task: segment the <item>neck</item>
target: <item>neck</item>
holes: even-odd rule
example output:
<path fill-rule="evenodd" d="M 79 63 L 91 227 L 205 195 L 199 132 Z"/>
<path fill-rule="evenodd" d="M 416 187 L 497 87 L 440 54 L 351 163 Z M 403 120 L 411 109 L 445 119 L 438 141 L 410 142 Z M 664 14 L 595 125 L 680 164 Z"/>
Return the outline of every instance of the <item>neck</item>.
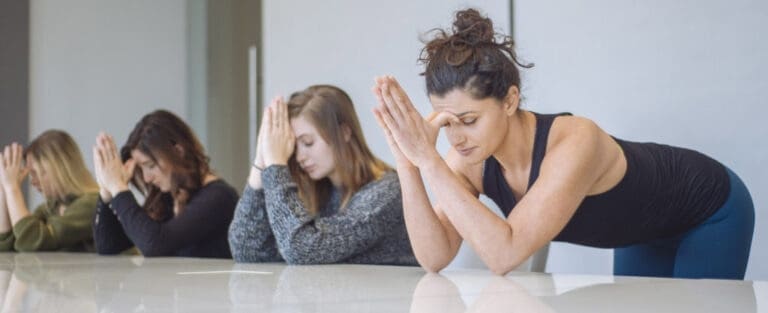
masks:
<path fill-rule="evenodd" d="M 328 177 L 334 187 L 335 188 L 341 190 L 342 188 L 342 183 L 341 176 L 338 169 L 337 167 Z"/>
<path fill-rule="evenodd" d="M 206 174 L 203 180 L 203 186 L 207 185 L 212 182 L 218 179 L 218 177 L 212 174 Z"/>
<path fill-rule="evenodd" d="M 519 110 L 509 118 L 509 122 L 506 133 L 506 136 L 493 155 L 499 162 L 504 169 L 515 171 L 524 171 L 528 169 L 532 162 L 532 155 L 536 126 L 536 119 L 533 113 L 523 110 Z"/>

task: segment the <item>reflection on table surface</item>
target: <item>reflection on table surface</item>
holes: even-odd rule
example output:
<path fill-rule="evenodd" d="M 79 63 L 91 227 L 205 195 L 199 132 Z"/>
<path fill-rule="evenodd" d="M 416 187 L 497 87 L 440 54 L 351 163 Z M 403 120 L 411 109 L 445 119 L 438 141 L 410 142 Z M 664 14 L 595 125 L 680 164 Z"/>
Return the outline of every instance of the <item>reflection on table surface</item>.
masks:
<path fill-rule="evenodd" d="M 0 253 L 0 300 L 2 312 L 239 312 L 768 312 L 760 300 L 768 298 L 768 283 L 718 280 L 689 280 L 533 273 L 515 272 L 501 278 L 483 270 L 452 270 L 439 274 L 428 274 L 416 267 L 340 265 L 288 266 L 281 264 L 235 264 L 230 260 L 175 258 L 151 258 L 120 256 L 104 257 L 91 254 L 62 253 Z"/>

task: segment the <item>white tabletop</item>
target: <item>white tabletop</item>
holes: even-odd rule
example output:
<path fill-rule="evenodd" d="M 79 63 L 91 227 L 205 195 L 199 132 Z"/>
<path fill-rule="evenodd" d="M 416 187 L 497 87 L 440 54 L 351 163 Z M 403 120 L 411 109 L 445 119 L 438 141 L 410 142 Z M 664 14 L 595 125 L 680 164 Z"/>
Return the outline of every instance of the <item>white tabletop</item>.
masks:
<path fill-rule="evenodd" d="M 230 260 L 217 260 L 182 258 L 104 257 L 91 254 L 56 253 L 0 253 L 0 295 L 2 312 L 441 312 L 767 312 L 768 284 L 763 282 L 715 280 L 686 280 L 514 272 L 502 278 L 482 270 L 449 270 L 438 275 L 426 273 L 417 267 L 342 265 L 290 266 L 282 264 L 235 264 Z"/>

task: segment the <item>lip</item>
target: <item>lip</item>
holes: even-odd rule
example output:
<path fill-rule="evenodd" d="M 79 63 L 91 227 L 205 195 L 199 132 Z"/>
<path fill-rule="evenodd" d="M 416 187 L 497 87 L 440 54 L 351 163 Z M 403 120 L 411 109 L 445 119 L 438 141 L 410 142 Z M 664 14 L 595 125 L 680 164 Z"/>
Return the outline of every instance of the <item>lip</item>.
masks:
<path fill-rule="evenodd" d="M 459 154 L 463 156 L 467 156 L 472 153 L 475 148 L 476 150 L 476 147 L 471 147 L 473 148 L 459 149 L 456 150 Z"/>
<path fill-rule="evenodd" d="M 315 170 L 316 166 L 312 165 L 313 166 L 303 167 L 303 169 L 304 171 L 308 173 L 309 173 Z"/>

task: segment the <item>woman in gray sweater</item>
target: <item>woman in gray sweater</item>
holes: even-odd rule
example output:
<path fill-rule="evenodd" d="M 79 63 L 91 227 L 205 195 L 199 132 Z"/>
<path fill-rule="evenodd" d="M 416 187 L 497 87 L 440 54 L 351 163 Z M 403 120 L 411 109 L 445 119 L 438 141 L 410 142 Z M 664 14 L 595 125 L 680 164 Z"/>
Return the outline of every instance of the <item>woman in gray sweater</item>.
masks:
<path fill-rule="evenodd" d="M 237 205 L 234 219 L 229 230 L 229 242 L 233 257 L 238 262 L 267 262 L 284 261 L 290 264 L 356 263 L 369 264 L 417 265 L 405 228 L 398 176 L 391 168 L 372 154 L 366 144 L 350 97 L 342 89 L 327 85 L 317 85 L 293 94 L 287 103 L 281 98 L 275 98 L 265 112 L 258 138 L 257 154 L 241 199 Z"/>

